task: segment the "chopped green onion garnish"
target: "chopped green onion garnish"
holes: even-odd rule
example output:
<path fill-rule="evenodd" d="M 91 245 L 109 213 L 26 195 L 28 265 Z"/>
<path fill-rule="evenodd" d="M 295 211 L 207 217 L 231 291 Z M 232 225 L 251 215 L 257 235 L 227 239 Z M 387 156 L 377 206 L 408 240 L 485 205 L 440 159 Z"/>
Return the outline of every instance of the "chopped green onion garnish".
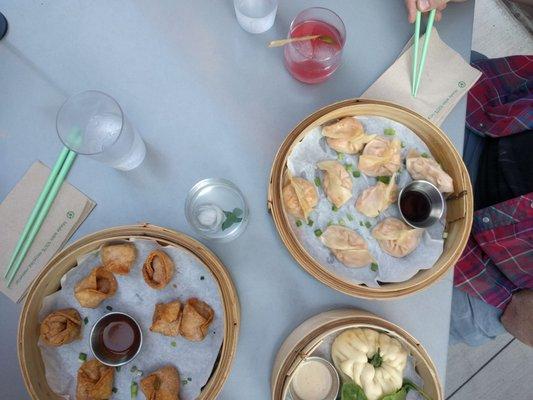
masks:
<path fill-rule="evenodd" d="M 328 221 L 327 225 L 328 227 L 332 225 L 333 225 L 333 221 L 329 220 L 331 221 Z"/>
<path fill-rule="evenodd" d="M 353 172 L 354 170 L 354 168 L 352 164 L 347 164 L 346 163 L 345 168 L 348 172 Z"/>
<path fill-rule="evenodd" d="M 314 182 L 317 187 L 320 187 L 321 185 L 321 181 L 319 177 L 315 177 Z"/>
<path fill-rule="evenodd" d="M 118 391 L 119 390 L 115 387 L 113 387 L 112 390 L 113 393 L 117 393 Z"/>
<path fill-rule="evenodd" d="M 378 270 L 378 264 L 374 262 L 372 262 L 371 265 L 370 269 L 375 272 L 376 271 Z"/>
<path fill-rule="evenodd" d="M 301 220 L 297 220 L 296 222 L 296 226 L 299 227 L 303 226 L 302 225 L 302 221 Z"/>
<path fill-rule="evenodd" d="M 361 172 L 358 170 L 354 170 L 352 174 L 353 176 L 353 177 L 357 178 L 361 176 Z"/>
<path fill-rule="evenodd" d="M 82 352 L 81 353 L 80 351 L 78 360 L 81 362 L 85 362 L 87 358 L 87 354 Z"/>
<path fill-rule="evenodd" d="M 183 380 L 180 382 L 184 385 L 188 384 L 188 381 L 187 380 Z"/>
<path fill-rule="evenodd" d="M 130 388 L 130 390 L 131 398 L 134 399 L 137 397 L 138 391 L 138 386 L 136 382 L 132 382 Z"/>
<path fill-rule="evenodd" d="M 192 378 L 188 377 L 187 379 L 190 383 L 192 380 Z"/>
<path fill-rule="evenodd" d="M 448 236 L 448 232 L 443 232 L 442 237 L 444 239 L 446 239 Z"/>
<path fill-rule="evenodd" d="M 114 309 L 112 307 L 108 305 L 107 307 L 106 305 L 106 309 L 109 311 L 112 311 Z"/>
<path fill-rule="evenodd" d="M 370 222 L 369 221 L 365 221 L 364 224 L 366 228 L 370 228 L 372 226 Z"/>
<path fill-rule="evenodd" d="M 84 320 L 84 324 L 87 325 L 89 321 L 88 317 L 85 317 Z"/>
<path fill-rule="evenodd" d="M 121 366 L 118 366 L 116 367 L 115 368 L 118 373 L 121 369 Z"/>
<path fill-rule="evenodd" d="M 389 127 L 390 128 L 385 128 L 384 130 L 384 134 L 388 136 L 392 136 L 396 134 L 395 130 L 394 129 Z"/>
<path fill-rule="evenodd" d="M 338 210 L 337 206 L 333 205 L 332 206 L 332 211 L 337 212 Z"/>
<path fill-rule="evenodd" d="M 308 219 L 307 225 L 309 226 L 313 226 L 314 222 L 312 219 Z"/>
<path fill-rule="evenodd" d="M 362 221 L 359 221 L 359 225 L 361 226 L 365 226 L 364 225 Z"/>
<path fill-rule="evenodd" d="M 174 341 L 173 341 L 169 344 L 173 347 L 176 347 L 177 345 L 178 344 Z"/>
<path fill-rule="evenodd" d="M 429 157 L 428 153 L 424 152 L 419 155 L 424 158 L 429 158 Z"/>
<path fill-rule="evenodd" d="M 204 280 L 206 278 L 202 275 L 200 278 L 200 280 Z"/>
<path fill-rule="evenodd" d="M 322 230 L 318 229 L 317 228 L 314 232 L 315 236 L 319 237 L 323 234 Z"/>
<path fill-rule="evenodd" d="M 401 148 L 405 148 L 406 145 L 404 141 L 401 141 Z"/>
<path fill-rule="evenodd" d="M 338 224 L 342 226 L 345 226 L 346 224 L 344 220 L 343 219 L 339 219 Z"/>
<path fill-rule="evenodd" d="M 130 372 L 133 373 L 137 371 L 138 370 L 137 366 L 133 365 L 135 366 L 133 366 L 130 368 Z"/>
<path fill-rule="evenodd" d="M 339 152 L 338 155 L 338 157 L 337 157 L 339 161 L 345 160 L 344 159 L 345 155 L 344 154 Z"/>
<path fill-rule="evenodd" d="M 376 180 L 385 184 L 389 184 L 390 182 L 391 177 L 389 176 L 379 176 L 375 179 L 378 179 Z"/>
<path fill-rule="evenodd" d="M 346 216 L 349 221 L 353 221 L 354 218 L 353 217 L 351 214 L 347 214 Z"/>

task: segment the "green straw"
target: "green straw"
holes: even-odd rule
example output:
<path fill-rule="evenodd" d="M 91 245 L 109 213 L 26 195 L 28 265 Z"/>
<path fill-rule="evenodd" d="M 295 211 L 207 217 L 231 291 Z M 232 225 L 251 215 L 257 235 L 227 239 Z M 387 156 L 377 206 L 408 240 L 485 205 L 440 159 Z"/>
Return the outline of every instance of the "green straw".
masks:
<path fill-rule="evenodd" d="M 21 264 L 47 215 L 58 193 L 65 178 L 69 171 L 76 156 L 75 152 L 68 150 L 67 156 L 55 180 L 45 201 L 36 218 L 35 222 L 30 229 L 26 240 L 22 246 L 6 279 L 8 280 L 7 285 L 9 288 Z"/>
<path fill-rule="evenodd" d="M 436 13 L 436 9 L 432 9 L 429 15 L 428 22 L 426 30 L 425 38 L 421 58 L 420 67 L 418 71 L 417 76 L 414 94 L 415 98 L 419 88 L 421 78 L 424 68 L 428 49 L 432 30 Z"/>
<path fill-rule="evenodd" d="M 422 13 L 419 11 L 417 11 L 415 24 L 414 43 L 413 65 L 412 70 L 412 95 L 415 96 L 415 90 L 417 75 L 418 58 L 419 48 L 419 41 L 420 31 L 421 17 Z"/>
<path fill-rule="evenodd" d="M 5 273 L 4 278 L 7 277 L 11 269 L 12 265 L 18 254 L 41 208 L 45 201 L 56 178 L 67 156 L 69 149 L 64 146 L 54 166 L 34 207 L 14 250 Z"/>

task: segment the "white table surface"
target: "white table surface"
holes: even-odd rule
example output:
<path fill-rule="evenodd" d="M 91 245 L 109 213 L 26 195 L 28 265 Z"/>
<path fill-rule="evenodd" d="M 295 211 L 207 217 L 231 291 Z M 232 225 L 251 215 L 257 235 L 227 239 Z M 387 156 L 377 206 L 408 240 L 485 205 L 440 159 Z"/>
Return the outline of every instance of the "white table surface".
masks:
<path fill-rule="evenodd" d="M 230 0 L 160 0 L 154 1 L 112 0 L 75 1 L 71 0 L 0 0 L 0 9 L 11 23 L 8 35 L 0 44 L 0 197 L 2 200 L 37 158 L 52 166 L 61 147 L 55 132 L 55 114 L 67 95 L 88 89 L 99 89 L 114 96 L 147 142 L 149 154 L 141 167 L 128 173 L 119 172 L 79 156 L 67 179 L 99 204 L 71 240 L 107 227 L 146 221 L 191 234 L 183 213 L 185 194 L 196 181 L 208 177 L 224 177 L 236 183 L 244 192 L 251 210 L 250 224 L 242 237 L 228 244 L 207 244 L 226 264 L 238 289 L 241 305 L 241 332 L 236 359 L 219 399 L 269 399 L 271 365 L 283 339 L 303 320 L 325 310 L 350 306 L 364 308 L 401 325 L 422 342 L 433 358 L 444 383 L 448 342 L 451 292 L 451 274 L 421 293 L 396 301 L 368 301 L 343 295 L 314 280 L 295 263 L 279 238 L 266 207 L 268 174 L 276 151 L 288 132 L 305 116 L 334 101 L 358 96 L 392 63 L 412 33 L 402 0 L 313 1 L 281 0 L 275 26 L 263 35 L 249 35 L 238 26 Z M 291 19 L 304 7 L 326 4 L 341 15 L 347 25 L 347 41 L 343 64 L 330 81 L 316 86 L 303 85 L 292 79 L 284 69 L 281 49 L 266 49 L 267 41 L 285 36 Z M 0 294 L 0 399 L 28 399 L 19 370 L 16 352 L 16 333 L 20 307 Z M 468 59 L 470 49 L 474 2 L 451 5 L 438 27 L 442 39 Z M 442 126 L 462 152 L 465 105 L 464 98 Z"/>

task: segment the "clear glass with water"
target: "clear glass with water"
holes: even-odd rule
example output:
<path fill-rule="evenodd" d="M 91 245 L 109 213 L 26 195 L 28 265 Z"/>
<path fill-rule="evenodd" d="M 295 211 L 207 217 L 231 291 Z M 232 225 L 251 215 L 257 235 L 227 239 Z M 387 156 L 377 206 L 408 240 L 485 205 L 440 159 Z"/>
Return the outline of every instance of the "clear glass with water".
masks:
<path fill-rule="evenodd" d="M 234 6 L 237 19 L 241 27 L 248 32 L 256 34 L 265 32 L 273 26 L 278 6 L 278 0 L 234 0 Z"/>
<path fill-rule="evenodd" d="M 145 158 L 146 148 L 143 140 L 127 119 L 120 106 L 111 96 L 99 91 L 85 91 L 69 98 L 60 109 L 57 115 L 56 124 L 57 132 L 63 144 L 71 150 L 79 154 L 87 155 L 94 159 L 120 170 L 130 170 L 139 166 Z"/>

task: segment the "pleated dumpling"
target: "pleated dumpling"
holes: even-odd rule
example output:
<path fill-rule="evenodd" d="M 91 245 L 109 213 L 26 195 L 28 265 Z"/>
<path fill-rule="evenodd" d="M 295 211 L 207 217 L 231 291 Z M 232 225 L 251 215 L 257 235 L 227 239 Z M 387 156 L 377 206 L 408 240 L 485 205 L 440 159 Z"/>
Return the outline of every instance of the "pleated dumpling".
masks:
<path fill-rule="evenodd" d="M 395 181 L 395 173 L 391 178 L 388 184 L 378 181 L 376 185 L 366 188 L 358 198 L 355 205 L 356 209 L 363 214 L 369 217 L 377 217 L 380 213 L 384 211 L 397 200 L 398 194 L 398 187 Z"/>
<path fill-rule="evenodd" d="M 398 139 L 388 140 L 384 137 L 378 136 L 369 142 L 365 147 L 359 159 L 358 169 L 363 173 L 369 176 L 375 177 L 380 176 L 390 176 L 399 170 L 401 166 L 401 143 Z"/>
<path fill-rule="evenodd" d="M 420 243 L 420 239 L 423 233 L 423 229 L 415 228 L 410 227 L 402 221 L 396 218 L 390 217 L 380 222 L 372 231 L 372 236 L 377 239 L 381 249 L 388 254 L 394 257 L 400 258 L 406 256 L 414 251 Z"/>
<path fill-rule="evenodd" d="M 308 216 L 318 203 L 318 194 L 316 189 L 312 183 L 300 177 L 289 177 L 286 184 L 282 190 L 282 198 L 287 212 L 297 218 L 307 219 Z"/>
<path fill-rule="evenodd" d="M 428 181 L 436 186 L 441 193 L 451 193 L 454 191 L 453 180 L 433 158 L 425 157 L 415 150 L 410 150 L 407 156 L 406 163 L 407 169 L 412 178 L 416 180 L 420 179 Z"/>
<path fill-rule="evenodd" d="M 364 131 L 363 126 L 359 120 L 353 117 L 346 117 L 333 124 L 323 127 L 322 134 L 326 139 L 329 146 L 334 150 L 341 153 L 351 154 L 355 154 L 361 151 L 365 144 L 372 140 L 377 135 L 367 135 Z"/>
<path fill-rule="evenodd" d="M 339 208 L 347 202 L 352 196 L 352 180 L 349 173 L 346 170 L 344 166 L 337 161 L 333 160 L 328 160 L 317 163 L 318 168 L 324 171 L 323 187 L 329 201 Z"/>
<path fill-rule="evenodd" d="M 369 252 L 367 243 L 358 233 L 346 227 L 335 225 L 330 225 L 320 237 L 320 239 L 325 246 L 329 248 L 338 260 L 347 267 L 356 268 L 363 267 L 371 264 L 374 260 Z"/>

